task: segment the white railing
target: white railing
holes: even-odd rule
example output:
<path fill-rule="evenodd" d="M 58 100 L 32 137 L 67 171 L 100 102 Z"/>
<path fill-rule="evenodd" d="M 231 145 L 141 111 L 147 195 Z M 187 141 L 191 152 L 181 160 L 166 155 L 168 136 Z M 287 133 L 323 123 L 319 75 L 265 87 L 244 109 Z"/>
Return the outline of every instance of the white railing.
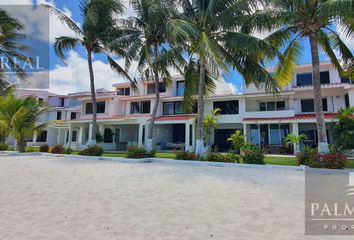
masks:
<path fill-rule="evenodd" d="M 245 112 L 244 117 L 245 118 L 268 118 L 287 117 L 294 117 L 295 115 L 295 110 L 282 110 L 278 111 L 249 111 Z"/>

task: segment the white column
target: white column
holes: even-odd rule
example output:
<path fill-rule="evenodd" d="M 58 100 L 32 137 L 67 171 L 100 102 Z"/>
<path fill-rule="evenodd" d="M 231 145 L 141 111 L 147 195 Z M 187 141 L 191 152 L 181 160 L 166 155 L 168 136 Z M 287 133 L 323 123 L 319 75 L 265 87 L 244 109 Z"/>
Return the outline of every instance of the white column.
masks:
<path fill-rule="evenodd" d="M 350 89 L 348 92 L 349 102 L 350 107 L 354 107 L 354 89 Z"/>
<path fill-rule="evenodd" d="M 79 129 L 78 140 L 78 144 L 80 148 L 82 144 L 82 142 L 83 128 L 84 127 L 80 127 Z"/>
<path fill-rule="evenodd" d="M 72 125 L 70 125 L 68 135 L 68 148 L 70 148 L 72 143 Z"/>
<path fill-rule="evenodd" d="M 298 122 L 294 122 L 293 124 L 292 122 L 292 132 L 295 136 L 299 136 L 299 131 Z M 300 151 L 300 147 L 299 144 L 295 144 L 293 145 L 294 149 L 294 154 L 298 153 Z"/>
<path fill-rule="evenodd" d="M 191 149 L 190 150 L 191 146 L 189 145 L 190 129 L 190 125 L 191 124 L 187 123 L 185 125 L 185 149 L 186 151 L 190 151 Z"/>
<path fill-rule="evenodd" d="M 37 137 L 38 133 L 36 132 L 34 132 L 33 135 L 32 146 L 33 144 L 34 146 L 37 141 Z"/>
<path fill-rule="evenodd" d="M 195 150 L 196 144 L 196 127 L 194 123 L 192 125 L 192 144 L 191 151 Z"/>
<path fill-rule="evenodd" d="M 143 145 L 143 124 L 139 124 L 138 133 L 138 144 L 141 148 Z"/>
<path fill-rule="evenodd" d="M 247 124 L 243 124 L 243 134 L 245 137 L 245 142 L 249 141 L 248 140 L 247 133 Z"/>
<path fill-rule="evenodd" d="M 89 144 L 87 145 L 91 144 L 92 140 L 92 136 L 93 138 L 92 133 L 93 125 L 91 122 L 89 125 L 89 132 L 87 144 Z"/>

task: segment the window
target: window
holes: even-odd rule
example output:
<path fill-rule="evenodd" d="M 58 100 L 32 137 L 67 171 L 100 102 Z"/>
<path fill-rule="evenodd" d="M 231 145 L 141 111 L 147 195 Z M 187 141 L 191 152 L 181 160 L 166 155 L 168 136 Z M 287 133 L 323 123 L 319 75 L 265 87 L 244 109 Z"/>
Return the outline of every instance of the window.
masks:
<path fill-rule="evenodd" d="M 183 103 L 179 101 L 177 102 L 167 102 L 163 103 L 163 115 L 174 115 L 183 114 L 182 104 Z"/>
<path fill-rule="evenodd" d="M 185 86 L 185 82 L 183 81 L 179 81 L 175 84 L 177 84 L 177 88 L 176 88 L 177 90 L 176 95 L 179 96 L 183 96 L 184 94 Z"/>
<path fill-rule="evenodd" d="M 239 114 L 239 104 L 238 100 L 235 100 L 231 101 L 227 101 L 213 102 L 213 109 L 220 108 L 221 110 L 221 114 Z"/>
<path fill-rule="evenodd" d="M 76 142 L 77 140 L 77 131 L 72 131 L 72 142 Z"/>
<path fill-rule="evenodd" d="M 258 125 L 254 124 L 251 124 L 250 127 L 250 141 L 253 145 L 254 144 L 258 145 L 260 142 L 260 133 Z"/>
<path fill-rule="evenodd" d="M 103 142 L 106 143 L 112 143 L 113 141 L 113 136 L 114 136 L 113 132 L 111 128 L 105 128 L 104 131 L 104 135 L 103 139 L 104 137 Z"/>
<path fill-rule="evenodd" d="M 71 114 L 70 119 L 73 120 L 77 119 L 77 113 L 75 112 L 71 112 Z"/>
<path fill-rule="evenodd" d="M 312 85 L 312 73 L 299 73 L 301 74 L 297 74 L 297 86 L 303 86 Z"/>
<path fill-rule="evenodd" d="M 149 114 L 150 112 L 150 101 L 143 101 L 142 104 L 142 113 L 145 114 Z"/>
<path fill-rule="evenodd" d="M 155 85 L 153 82 L 152 84 L 148 84 L 147 87 L 147 94 L 154 94 L 155 92 Z M 165 92 L 166 92 L 166 87 L 165 83 L 159 83 L 159 91 L 160 93 Z"/>
<path fill-rule="evenodd" d="M 300 73 L 298 74 L 297 75 L 297 86 L 304 86 L 313 85 L 313 80 L 312 73 Z M 320 78 L 321 84 L 329 84 L 330 82 L 329 71 L 322 71 L 324 72 L 320 72 Z"/>
<path fill-rule="evenodd" d="M 148 114 L 150 113 L 150 109 L 151 105 L 150 101 L 143 101 L 141 102 L 132 102 L 131 105 L 131 114 Z"/>
<path fill-rule="evenodd" d="M 329 84 L 330 82 L 329 71 L 323 71 L 325 72 L 320 72 L 320 80 L 321 84 Z"/>
<path fill-rule="evenodd" d="M 38 102 L 42 102 L 41 103 L 44 101 L 43 98 L 38 98 Z"/>
<path fill-rule="evenodd" d="M 97 102 L 97 113 L 105 113 L 105 102 L 103 101 L 99 102 Z M 92 114 L 93 112 L 92 103 L 86 103 L 86 109 L 85 113 L 88 114 Z"/>
<path fill-rule="evenodd" d="M 125 96 L 129 96 L 130 94 L 130 88 L 119 88 L 121 89 L 117 89 L 117 95 Z"/>
<path fill-rule="evenodd" d="M 315 112 L 314 103 L 314 99 L 302 99 L 301 102 L 301 106 L 302 112 Z M 328 109 L 327 98 L 323 98 L 322 101 L 323 107 L 323 111 L 328 111 Z"/>
<path fill-rule="evenodd" d="M 346 108 L 349 108 L 350 106 L 349 98 L 349 94 L 346 94 L 345 97 L 345 104 Z"/>
<path fill-rule="evenodd" d="M 63 107 L 64 107 L 64 101 L 65 99 L 64 98 L 60 98 L 59 101 L 60 101 L 60 105 L 58 106 Z"/>
<path fill-rule="evenodd" d="M 276 111 L 285 110 L 285 101 L 278 101 L 274 102 L 260 102 L 260 111 Z"/>
<path fill-rule="evenodd" d="M 57 111 L 57 120 L 61 120 L 62 116 L 62 112 L 61 111 Z"/>
<path fill-rule="evenodd" d="M 47 131 L 43 131 L 38 135 L 37 140 L 37 142 L 46 142 L 47 140 Z"/>
<path fill-rule="evenodd" d="M 341 77 L 341 83 L 350 83 L 350 79 L 347 77 Z"/>

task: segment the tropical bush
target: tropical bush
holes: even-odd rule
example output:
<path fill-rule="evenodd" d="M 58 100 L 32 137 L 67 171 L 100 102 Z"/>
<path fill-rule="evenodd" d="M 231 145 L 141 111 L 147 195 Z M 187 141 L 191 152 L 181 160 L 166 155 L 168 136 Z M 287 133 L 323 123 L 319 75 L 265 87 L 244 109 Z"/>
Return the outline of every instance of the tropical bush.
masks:
<path fill-rule="evenodd" d="M 49 149 L 49 147 L 46 143 L 45 145 L 41 145 L 39 148 L 39 152 L 43 152 L 48 153 Z"/>
<path fill-rule="evenodd" d="M 176 159 L 181 160 L 197 160 L 198 158 L 198 157 L 194 152 L 182 151 L 181 152 L 177 152 L 176 155 Z"/>
<path fill-rule="evenodd" d="M 4 151 L 8 150 L 8 145 L 5 143 L 0 142 L 0 151 Z"/>
<path fill-rule="evenodd" d="M 240 163 L 241 158 L 240 155 L 235 154 L 231 153 L 224 154 L 218 153 L 209 153 L 205 155 L 204 158 L 205 161 L 216 162 L 221 162 L 236 163 Z"/>
<path fill-rule="evenodd" d="M 140 158 L 155 157 L 156 152 L 154 151 L 147 151 L 145 148 L 137 146 L 129 146 L 127 150 L 128 150 L 127 157 L 128 158 Z"/>
<path fill-rule="evenodd" d="M 25 148 L 25 152 L 38 152 L 39 150 L 39 148 L 38 147 L 28 146 L 26 147 Z"/>
<path fill-rule="evenodd" d="M 305 146 L 305 147 L 302 152 L 296 154 L 296 157 L 298 165 L 309 165 L 312 160 L 316 162 L 320 160 L 320 154 L 319 154 L 317 149 L 309 146 Z"/>
<path fill-rule="evenodd" d="M 314 158 L 310 160 L 309 166 L 315 168 L 319 168 L 338 169 L 342 169 L 345 167 L 347 160 L 346 156 L 344 154 L 337 152 L 339 153 L 330 153 L 322 155 L 318 158 Z"/>
<path fill-rule="evenodd" d="M 341 148 L 345 150 L 354 149 L 354 120 L 353 116 L 354 112 L 354 107 L 351 108 L 342 110 L 341 110 L 339 115 L 338 118 L 338 122 L 334 125 L 333 130 L 334 138 L 336 141 L 336 145 Z"/>
<path fill-rule="evenodd" d="M 83 150 L 79 152 L 79 155 L 94 156 L 101 156 L 103 154 L 103 150 L 102 147 L 101 147 L 97 145 L 92 145 Z M 68 150 L 71 151 L 68 148 L 66 151 Z"/>
<path fill-rule="evenodd" d="M 231 143 L 232 150 L 238 151 L 244 146 L 245 142 L 245 136 L 241 134 L 241 132 L 240 130 L 236 130 L 235 133 L 230 136 L 231 137 L 226 140 Z"/>
<path fill-rule="evenodd" d="M 245 148 L 243 149 L 241 157 L 242 157 L 243 163 L 252 164 L 265 164 L 264 157 L 264 155 L 261 149 L 257 146 L 250 144 Z"/>
<path fill-rule="evenodd" d="M 59 144 L 57 145 L 56 145 L 50 148 L 49 151 L 50 153 L 55 154 L 65 154 L 65 147 L 63 145 Z"/>

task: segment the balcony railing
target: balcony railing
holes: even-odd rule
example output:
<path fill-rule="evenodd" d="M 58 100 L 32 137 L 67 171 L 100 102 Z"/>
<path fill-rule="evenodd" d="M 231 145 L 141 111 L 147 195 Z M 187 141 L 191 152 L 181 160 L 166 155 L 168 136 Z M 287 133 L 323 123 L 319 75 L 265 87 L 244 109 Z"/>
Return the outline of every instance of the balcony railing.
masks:
<path fill-rule="evenodd" d="M 280 110 L 278 111 L 249 111 L 245 112 L 245 118 L 268 118 L 289 117 L 294 117 L 295 115 L 295 110 Z"/>

